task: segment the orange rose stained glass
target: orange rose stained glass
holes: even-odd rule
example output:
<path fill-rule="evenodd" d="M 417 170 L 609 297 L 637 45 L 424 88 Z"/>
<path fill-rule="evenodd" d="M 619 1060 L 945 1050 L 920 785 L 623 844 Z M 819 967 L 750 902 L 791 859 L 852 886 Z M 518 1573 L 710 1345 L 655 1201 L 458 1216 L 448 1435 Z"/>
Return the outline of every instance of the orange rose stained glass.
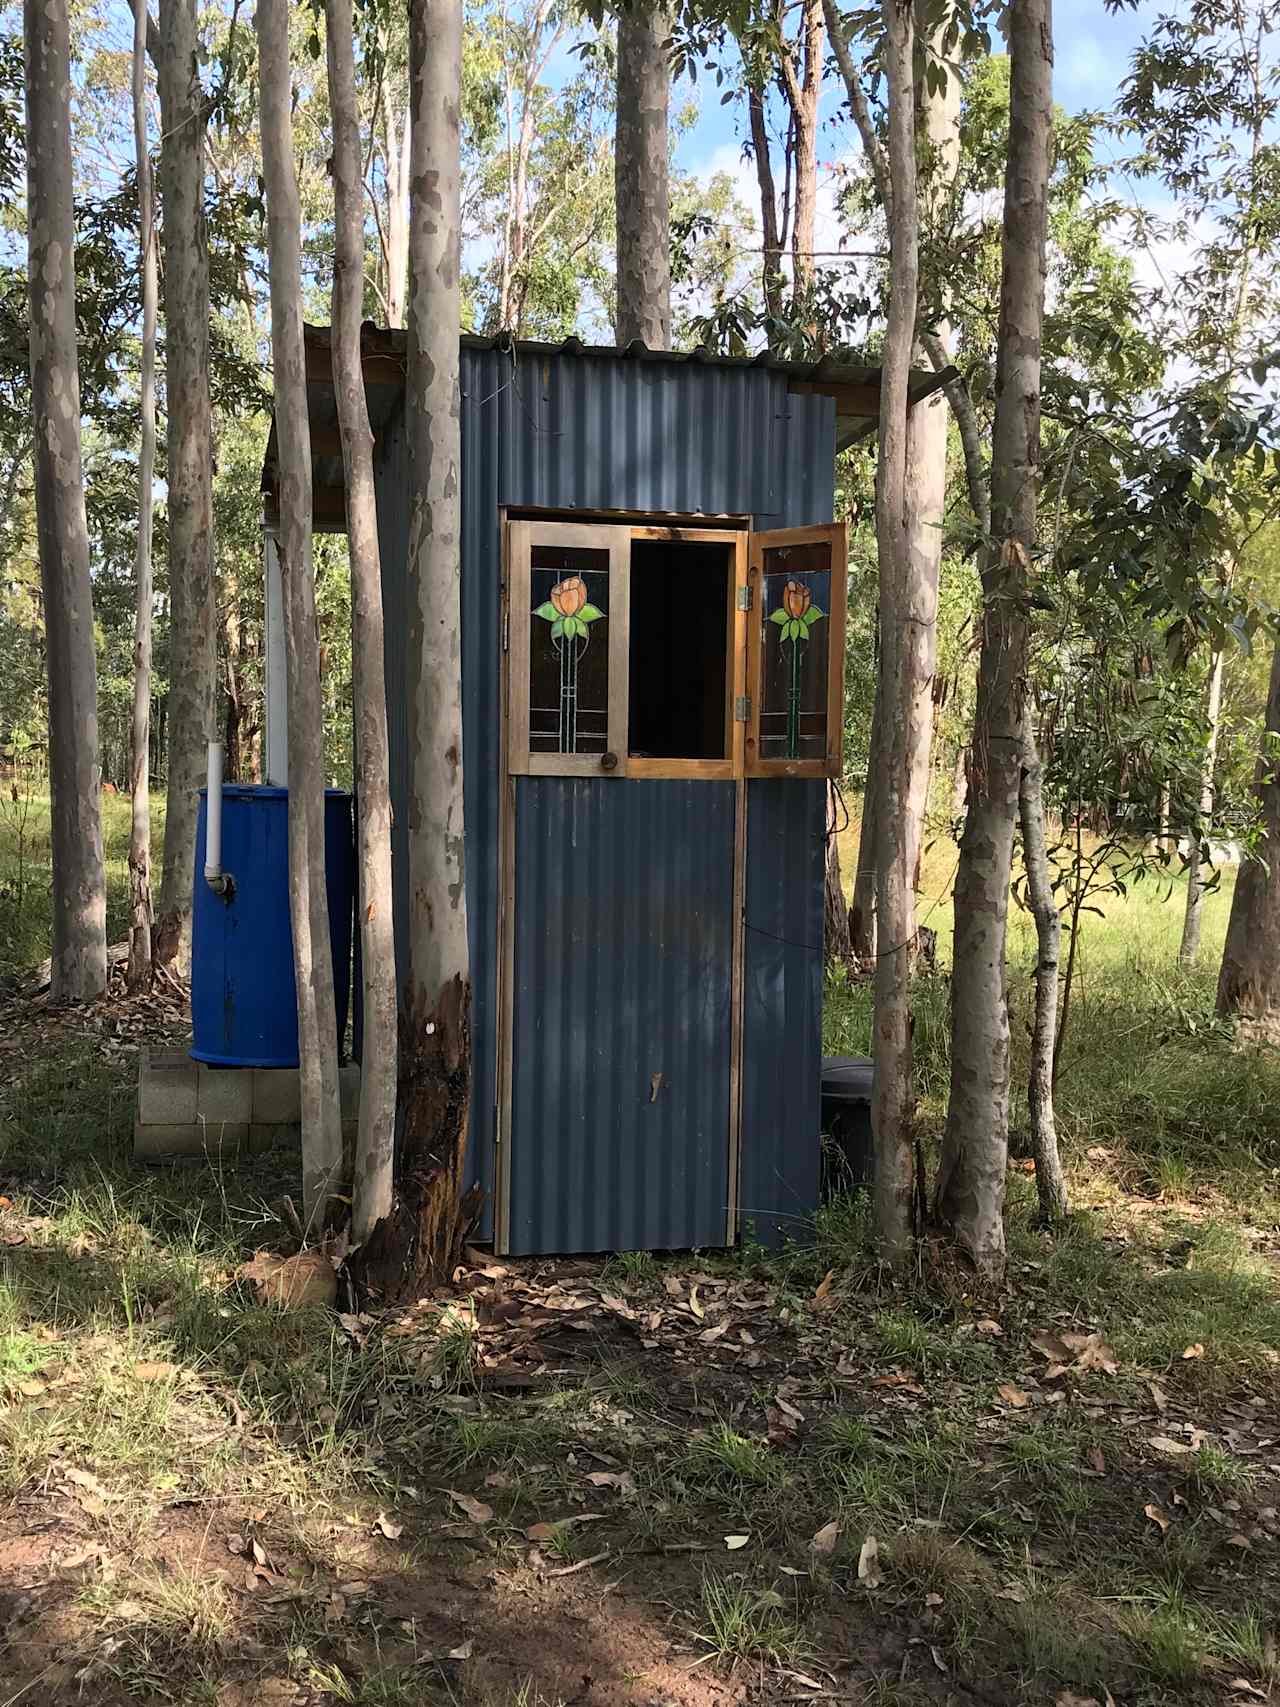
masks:
<path fill-rule="evenodd" d="M 530 750 L 562 754 L 603 753 L 607 745 L 608 687 L 608 657 L 601 633 L 608 623 L 608 553 L 594 549 L 534 545 L 531 565 Z"/>
<path fill-rule="evenodd" d="M 831 589 L 830 546 L 824 541 L 769 548 L 764 555 L 764 641 L 762 652 L 760 747 L 761 757 L 794 760 L 825 758 L 827 741 L 828 619 Z"/>

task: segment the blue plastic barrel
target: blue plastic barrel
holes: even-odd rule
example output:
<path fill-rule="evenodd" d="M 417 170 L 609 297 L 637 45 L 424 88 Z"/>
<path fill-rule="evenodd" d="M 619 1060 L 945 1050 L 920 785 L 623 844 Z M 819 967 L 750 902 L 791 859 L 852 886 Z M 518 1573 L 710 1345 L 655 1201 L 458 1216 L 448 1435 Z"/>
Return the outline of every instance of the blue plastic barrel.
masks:
<path fill-rule="evenodd" d="M 203 788 L 199 808 L 192 938 L 191 997 L 194 1059 L 222 1066 L 290 1067 L 299 1064 L 298 1032 L 288 874 L 288 790 L 278 787 L 225 785 L 222 794 L 222 868 L 234 880 L 230 900 L 215 892 L 204 880 L 207 802 Z M 354 857 L 350 794 L 328 789 L 325 804 L 325 858 L 339 1041 L 345 1034 L 349 1002 L 354 882 Z"/>

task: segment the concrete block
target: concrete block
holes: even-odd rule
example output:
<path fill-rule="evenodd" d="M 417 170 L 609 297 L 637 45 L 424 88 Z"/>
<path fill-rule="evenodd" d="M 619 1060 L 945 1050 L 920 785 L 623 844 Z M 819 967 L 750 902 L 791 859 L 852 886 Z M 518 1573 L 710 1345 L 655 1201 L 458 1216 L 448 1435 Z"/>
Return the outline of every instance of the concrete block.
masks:
<path fill-rule="evenodd" d="M 349 1063 L 339 1068 L 341 1113 L 344 1122 L 356 1120 L 358 1116 L 360 1087 L 360 1068 L 358 1063 Z"/>
<path fill-rule="evenodd" d="M 211 1126 L 229 1122 L 248 1124 L 252 1116 L 253 1074 L 247 1069 L 213 1067 L 200 1062 L 198 1071 L 196 1116 Z"/>
<path fill-rule="evenodd" d="M 299 1072 L 298 1068 L 256 1068 L 251 1070 L 252 1084 L 252 1097 L 251 1120 L 256 1124 L 299 1123 L 301 1118 Z"/>
<path fill-rule="evenodd" d="M 175 1125 L 194 1121 L 197 1113 L 197 1064 L 180 1051 L 144 1049 L 141 1054 L 137 1121 L 144 1125 Z"/>
<path fill-rule="evenodd" d="M 250 1124 L 248 1142 L 251 1152 L 258 1153 L 279 1147 L 288 1147 L 296 1149 L 300 1146 L 300 1126 L 298 1122 L 281 1121 L 277 1122 L 255 1120 Z"/>
<path fill-rule="evenodd" d="M 248 1143 L 249 1125 L 243 1122 L 202 1123 L 198 1121 L 163 1124 L 146 1124 L 136 1121 L 134 1131 L 134 1155 L 141 1160 L 161 1160 L 179 1158 L 221 1160 L 234 1159 Z"/>

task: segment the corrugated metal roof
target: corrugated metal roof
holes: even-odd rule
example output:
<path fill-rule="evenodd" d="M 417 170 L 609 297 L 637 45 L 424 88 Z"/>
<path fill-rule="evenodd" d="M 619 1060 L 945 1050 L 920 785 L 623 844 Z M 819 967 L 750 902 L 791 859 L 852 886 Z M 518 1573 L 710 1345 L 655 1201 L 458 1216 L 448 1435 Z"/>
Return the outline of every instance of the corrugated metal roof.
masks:
<path fill-rule="evenodd" d="M 788 360 L 768 351 L 745 357 L 726 356 L 702 347 L 687 352 L 652 350 L 638 341 L 625 348 L 588 345 L 573 336 L 558 344 L 516 339 L 506 333 L 484 336 L 461 334 L 461 352 L 487 355 L 503 365 L 512 384 L 524 368 L 533 373 L 554 363 L 558 372 L 581 363 L 580 395 L 590 401 L 607 382 L 606 374 L 639 365 L 652 372 L 712 370 L 726 374 L 767 371 L 780 377 L 788 393 L 831 397 L 836 405 L 836 449 L 841 449 L 876 430 L 882 369 L 831 353 L 809 363 Z M 318 529 L 342 531 L 341 498 L 344 480 L 331 373 L 331 331 L 327 326 L 304 326 Z M 403 390 L 407 361 L 407 332 L 365 324 L 362 330 L 362 348 L 371 421 L 376 435 L 390 417 Z M 942 373 L 913 370 L 909 391 L 913 405 L 941 389 L 955 369 Z M 277 484 L 274 422 L 263 462 L 262 490 L 273 494 Z M 716 423 L 713 412 L 696 424 L 698 440 Z"/>

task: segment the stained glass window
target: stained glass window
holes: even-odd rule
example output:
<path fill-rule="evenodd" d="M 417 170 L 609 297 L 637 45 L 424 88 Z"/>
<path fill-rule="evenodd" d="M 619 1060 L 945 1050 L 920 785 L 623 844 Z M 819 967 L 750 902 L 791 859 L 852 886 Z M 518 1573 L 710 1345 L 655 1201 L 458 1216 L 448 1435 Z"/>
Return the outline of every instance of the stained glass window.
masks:
<path fill-rule="evenodd" d="M 535 543 L 531 548 L 530 602 L 529 739 L 531 753 L 602 754 L 608 746 L 609 649 L 607 639 L 610 596 L 608 551 Z"/>
<path fill-rule="evenodd" d="M 827 753 L 828 723 L 828 671 L 832 606 L 831 545 L 828 539 L 767 548 L 763 553 L 762 598 L 763 629 L 759 689 L 759 755 L 762 760 L 825 761 Z"/>

